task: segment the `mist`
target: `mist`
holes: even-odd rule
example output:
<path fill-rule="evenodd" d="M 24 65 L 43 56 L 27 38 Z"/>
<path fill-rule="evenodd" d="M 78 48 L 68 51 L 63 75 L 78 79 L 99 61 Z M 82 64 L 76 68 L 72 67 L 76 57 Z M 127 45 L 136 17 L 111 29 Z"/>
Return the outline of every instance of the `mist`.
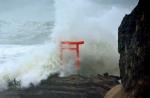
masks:
<path fill-rule="evenodd" d="M 130 3 L 130 0 L 123 1 L 113 2 L 113 0 L 106 1 L 98 0 L 56 0 L 41 0 L 37 2 L 36 0 L 16 0 L 12 1 L 8 0 L 0 0 L 0 9 L 1 13 L 0 20 L 0 88 L 7 89 L 7 81 L 15 78 L 17 81 L 21 81 L 21 87 L 29 87 L 31 82 L 35 85 L 39 84 L 41 80 L 46 79 L 50 75 L 56 73 L 60 73 L 60 76 L 67 76 L 73 74 L 80 74 L 86 76 L 91 76 L 97 74 L 102 74 L 107 72 L 114 75 L 119 75 L 119 69 L 118 64 L 119 56 L 117 48 L 117 29 L 124 15 L 129 13 L 134 7 L 138 2 L 135 0 Z M 80 71 L 76 72 L 74 65 L 74 59 L 68 57 L 70 55 L 66 55 L 67 60 L 66 64 L 62 70 L 61 62 L 59 56 L 59 43 L 64 40 L 74 41 L 79 40 L 84 40 L 85 44 L 80 47 L 81 67 Z"/>
<path fill-rule="evenodd" d="M 110 2 L 87 0 L 71 0 L 73 1 L 67 0 L 55 0 L 55 10 L 56 8 L 55 17 L 55 25 L 53 31 L 51 35 L 52 39 L 59 42 L 59 41 L 64 40 L 84 40 L 85 44 L 81 46 L 81 69 L 80 73 L 84 75 L 89 75 L 102 74 L 107 72 L 111 74 L 118 75 L 119 75 L 119 68 L 118 64 L 119 60 L 119 56 L 117 48 L 118 44 L 117 43 L 117 29 L 124 15 L 130 13 L 131 9 L 130 8 L 132 7 L 128 5 L 120 6 L 124 4 L 120 3 L 114 3 L 110 0 Z"/>

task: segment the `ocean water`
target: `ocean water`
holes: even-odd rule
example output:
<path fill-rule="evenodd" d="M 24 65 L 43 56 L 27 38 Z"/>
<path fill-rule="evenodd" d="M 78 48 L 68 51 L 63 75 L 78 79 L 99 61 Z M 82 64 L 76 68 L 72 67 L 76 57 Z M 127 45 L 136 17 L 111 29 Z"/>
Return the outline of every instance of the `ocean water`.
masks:
<path fill-rule="evenodd" d="M 41 21 L 37 20 L 29 21 L 12 21 L 4 20 L 0 20 L 0 44 L 22 44 L 20 45 L 24 44 L 28 45 L 29 44 L 41 44 L 48 40 L 50 40 L 50 36 L 49 35 L 51 34 L 53 26 L 54 26 L 54 21 Z"/>
<path fill-rule="evenodd" d="M 46 79 L 50 73 L 52 73 L 59 72 L 60 70 L 58 66 L 60 66 L 58 58 L 57 52 L 54 52 L 58 49 L 55 49 L 55 45 L 49 44 L 44 44 L 40 45 L 0 45 L 0 88 L 7 88 L 7 81 L 10 80 L 17 79 L 15 80 L 20 81 L 21 79 L 22 87 L 28 87 L 30 83 L 37 84 L 43 79 Z"/>
<path fill-rule="evenodd" d="M 46 79 L 50 73 L 60 72 L 60 68 L 59 59 L 57 51 L 57 45 L 52 42 L 51 41 L 50 35 L 52 31 L 52 29 L 54 25 L 54 21 L 41 21 L 37 20 L 29 21 L 16 21 L 0 20 L 0 89 L 4 89 L 7 88 L 7 81 L 15 79 L 18 81 L 21 81 L 22 87 L 28 87 L 30 83 L 37 84 L 43 79 Z"/>
<path fill-rule="evenodd" d="M 14 78 L 19 81 L 21 81 L 21 87 L 28 87 L 32 82 L 35 86 L 42 80 L 47 78 L 51 74 L 55 73 L 59 73 L 63 76 L 72 74 L 77 73 L 74 67 L 74 59 L 68 57 L 67 62 L 65 66 L 61 66 L 59 45 L 60 41 L 65 40 L 69 41 L 84 40 L 85 44 L 81 45 L 80 50 L 80 54 L 81 68 L 79 73 L 86 76 L 98 74 L 102 74 L 106 72 L 111 73 L 109 74 L 119 75 L 119 68 L 118 63 L 119 59 L 117 39 L 117 30 L 120 23 L 125 14 L 129 14 L 136 4 L 136 2 L 129 3 L 128 1 L 121 3 L 122 2 L 114 3 L 110 0 L 110 2 L 106 2 L 94 0 L 42 0 L 38 2 L 35 0 L 15 0 L 12 2 L 4 2 L 0 1 L 0 5 L 3 3 L 2 7 L 0 6 L 0 10 L 2 13 L 0 17 L 0 89 L 6 89 L 8 80 L 13 80 Z"/>

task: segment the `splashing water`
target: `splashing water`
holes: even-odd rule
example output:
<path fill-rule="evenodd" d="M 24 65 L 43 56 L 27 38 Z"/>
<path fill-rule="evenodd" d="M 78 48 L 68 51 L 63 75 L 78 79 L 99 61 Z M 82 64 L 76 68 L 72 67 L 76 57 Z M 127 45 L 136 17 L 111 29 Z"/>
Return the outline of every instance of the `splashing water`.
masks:
<path fill-rule="evenodd" d="M 0 65 L 1 63 L 0 70 L 0 87 L 5 86 L 2 88 L 6 88 L 7 85 L 3 85 L 8 81 L 7 79 L 13 80 L 14 78 L 17 80 L 21 80 L 21 83 L 23 87 L 27 87 L 31 83 L 35 84 L 39 83 L 42 79 L 46 79 L 49 74 L 52 73 L 58 72 L 59 68 L 61 68 L 57 66 L 60 66 L 59 61 L 57 55 L 57 54 L 55 51 L 58 49 L 54 49 L 57 47 L 53 44 L 46 44 L 42 45 L 26 45 L 28 46 L 20 45 L 9 45 L 3 46 L 5 45 L 0 46 L 1 47 L 0 50 L 1 55 L 0 56 Z"/>
<path fill-rule="evenodd" d="M 10 24 L 0 20 L 0 44 L 1 42 L 0 49 L 0 89 L 6 89 L 8 84 L 7 83 L 8 80 L 13 80 L 14 78 L 19 81 L 21 81 L 21 87 L 28 87 L 32 82 L 35 86 L 42 80 L 47 78 L 51 74 L 56 73 L 60 73 L 62 76 L 71 74 L 76 73 L 72 65 L 74 61 L 68 57 L 68 61 L 62 71 L 61 62 L 59 58 L 59 49 L 58 45 L 61 40 L 84 40 L 85 44 L 81 48 L 81 69 L 79 73 L 83 75 L 92 75 L 94 74 L 108 72 L 112 74 L 119 74 L 118 67 L 118 63 L 119 55 L 117 51 L 117 29 L 119 25 L 124 14 L 129 12 L 132 9 L 122 8 L 118 7 L 120 6 L 103 4 L 103 2 L 97 3 L 93 0 L 55 0 L 55 16 L 53 30 L 50 26 L 49 22 L 44 23 L 38 22 L 28 22 L 22 25 L 18 24 L 14 22 L 13 26 L 7 25 Z M 34 40 L 39 37 L 40 42 Z M 3 28 L 3 23 L 5 25 Z M 13 32 L 13 37 L 11 36 Z"/>

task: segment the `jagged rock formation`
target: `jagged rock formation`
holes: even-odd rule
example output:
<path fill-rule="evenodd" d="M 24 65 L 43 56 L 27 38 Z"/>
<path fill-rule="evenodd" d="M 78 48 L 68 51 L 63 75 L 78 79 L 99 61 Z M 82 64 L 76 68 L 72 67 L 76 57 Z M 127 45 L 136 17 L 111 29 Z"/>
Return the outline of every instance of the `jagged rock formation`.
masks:
<path fill-rule="evenodd" d="M 0 93 L 0 98 L 103 98 L 105 94 L 109 89 L 118 84 L 118 80 L 116 77 L 110 76 L 106 76 L 98 75 L 94 77 L 85 77 L 77 75 L 73 75 L 68 77 L 59 77 L 56 75 L 49 77 L 48 79 L 43 81 L 37 86 L 35 86 L 31 85 L 31 87 L 26 89 L 9 89 Z"/>
<path fill-rule="evenodd" d="M 149 67 L 150 51 L 150 19 L 149 15 L 150 16 L 148 11 L 150 7 L 148 1 L 149 0 L 140 0 L 137 6 L 132 12 L 131 14 L 125 16 L 119 28 L 119 38 L 118 43 L 119 47 L 120 59 L 119 63 L 122 81 L 123 86 L 125 91 L 129 97 L 127 98 L 150 98 L 150 77 L 149 70 L 148 65 Z"/>

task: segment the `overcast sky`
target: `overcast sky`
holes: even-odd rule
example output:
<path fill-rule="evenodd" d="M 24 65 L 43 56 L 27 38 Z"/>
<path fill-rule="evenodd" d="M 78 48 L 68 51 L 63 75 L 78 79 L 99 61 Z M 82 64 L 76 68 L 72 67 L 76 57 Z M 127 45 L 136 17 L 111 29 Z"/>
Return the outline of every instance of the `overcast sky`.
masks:
<path fill-rule="evenodd" d="M 92 0 L 98 3 L 101 3 L 113 5 L 125 7 L 131 7 L 136 4 L 137 4 L 138 0 Z"/>
<path fill-rule="evenodd" d="M 0 20 L 13 20 L 18 21 L 22 20 L 26 21 L 31 20 L 49 20 L 52 18 L 50 18 L 53 14 L 52 8 L 53 8 L 52 0 L 0 0 Z"/>
<path fill-rule="evenodd" d="M 8 20 L 6 21 L 11 20 L 18 21 L 25 20 L 23 21 L 30 20 L 42 20 L 40 21 L 46 20 L 50 20 L 53 15 L 54 15 L 53 10 L 53 0 L 0 0 L 0 20 Z M 90 0 L 93 2 L 103 4 L 107 6 L 116 6 L 123 7 L 131 9 L 137 4 L 138 0 Z"/>

